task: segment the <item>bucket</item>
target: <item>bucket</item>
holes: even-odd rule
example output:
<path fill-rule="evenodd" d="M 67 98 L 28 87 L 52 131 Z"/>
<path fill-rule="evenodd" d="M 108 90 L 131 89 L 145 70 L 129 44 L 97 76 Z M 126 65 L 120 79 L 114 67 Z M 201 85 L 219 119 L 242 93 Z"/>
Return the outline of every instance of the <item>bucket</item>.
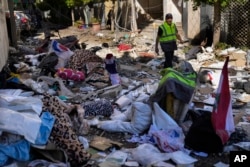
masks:
<path fill-rule="evenodd" d="M 101 28 L 101 24 L 99 23 L 92 23 L 92 31 L 95 32 L 99 32 Z"/>

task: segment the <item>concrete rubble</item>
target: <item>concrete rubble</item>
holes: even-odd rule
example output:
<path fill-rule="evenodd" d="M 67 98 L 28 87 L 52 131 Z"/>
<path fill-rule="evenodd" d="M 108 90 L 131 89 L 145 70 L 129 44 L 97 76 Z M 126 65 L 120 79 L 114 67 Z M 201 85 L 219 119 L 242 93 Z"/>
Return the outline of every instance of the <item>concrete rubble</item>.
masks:
<path fill-rule="evenodd" d="M 69 154 L 65 153 L 64 149 L 57 146 L 45 132 L 36 135 L 28 132 L 36 132 L 43 123 L 40 119 L 40 115 L 33 112 L 42 112 L 43 107 L 40 100 L 44 93 L 57 97 L 65 108 L 80 105 L 88 106 L 101 104 L 101 100 L 105 99 L 113 106 L 113 112 L 107 117 L 101 114 L 84 116 L 86 108 L 77 110 L 78 113 L 68 112 L 69 118 L 68 123 L 78 137 L 79 141 L 83 144 L 84 150 L 92 155 L 84 166 L 98 166 L 102 167 L 119 166 L 195 166 L 199 161 L 199 157 L 208 157 L 206 153 L 193 157 L 192 151 L 184 148 L 184 137 L 176 139 L 173 145 L 177 144 L 174 151 L 164 152 L 164 148 L 157 145 L 149 131 L 153 121 L 152 116 L 155 111 L 146 103 L 157 89 L 162 76 L 160 74 L 164 60 L 163 52 L 158 56 L 154 54 L 154 43 L 153 34 L 147 33 L 134 34 L 129 32 L 113 32 L 102 30 L 94 35 L 89 29 L 78 29 L 72 27 L 60 32 L 61 36 L 76 35 L 85 50 L 93 49 L 93 47 L 99 47 L 95 54 L 100 58 L 104 60 L 108 53 L 112 53 L 116 58 L 118 72 L 121 78 L 121 85 L 111 85 L 110 81 L 106 82 L 98 77 L 93 78 L 99 72 L 88 73 L 84 81 L 78 82 L 64 79 L 50 75 L 46 76 L 40 76 L 40 70 L 38 66 L 41 61 L 35 49 L 40 46 L 43 35 L 33 37 L 19 43 L 18 49 L 10 48 L 9 64 L 2 70 L 8 70 L 12 77 L 0 82 L 2 88 L 4 83 L 12 78 L 15 83 L 22 83 L 22 86 L 16 88 L 8 82 L 8 88 L 0 89 L 0 110 L 10 110 L 18 112 L 31 112 L 37 120 L 30 121 L 26 115 L 18 115 L 17 119 L 15 114 L 10 115 L 6 114 L 6 119 L 18 121 L 25 120 L 31 124 L 18 132 L 3 125 L 0 118 L 1 146 L 5 144 L 12 146 L 13 142 L 25 139 L 30 142 L 30 150 L 23 152 L 27 157 L 21 156 L 17 153 L 7 154 L 4 147 L 0 152 L 1 163 L 7 166 L 55 166 L 66 167 L 73 166 L 68 160 Z M 181 134 L 187 134 L 192 122 L 188 110 L 199 114 L 208 111 L 212 111 L 215 100 L 213 95 L 217 88 L 225 56 L 229 56 L 229 83 L 236 131 L 232 135 L 228 144 L 224 147 L 223 154 L 227 154 L 234 150 L 249 150 L 250 140 L 250 109 L 249 52 L 236 48 L 229 48 L 224 50 L 216 51 L 209 47 L 202 47 L 195 58 L 187 60 L 197 73 L 197 83 L 190 103 L 186 104 L 187 108 L 182 108 L 181 113 L 185 112 L 185 119 L 179 122 L 170 117 L 172 126 Z M 177 69 L 179 61 L 186 60 L 184 49 L 189 44 L 179 44 L 178 49 L 175 53 L 176 57 L 175 65 Z M 201 72 L 205 70 L 212 72 L 213 78 L 209 83 Z M 225 162 L 215 161 L 214 166 L 229 165 L 229 159 Z M 46 142 L 36 143 L 40 135 L 46 135 Z M 24 143 L 18 146 L 27 149 L 29 144 Z M 177 111 L 181 104 L 176 102 L 174 111 Z M 51 118 L 51 123 L 55 122 L 57 118 Z M 16 67 L 9 66 L 13 61 Z M 25 62 L 28 55 L 32 58 Z M 48 134 L 53 126 L 46 130 Z M 57 39 L 56 35 L 50 39 Z M 35 102 L 37 99 L 40 103 Z"/>

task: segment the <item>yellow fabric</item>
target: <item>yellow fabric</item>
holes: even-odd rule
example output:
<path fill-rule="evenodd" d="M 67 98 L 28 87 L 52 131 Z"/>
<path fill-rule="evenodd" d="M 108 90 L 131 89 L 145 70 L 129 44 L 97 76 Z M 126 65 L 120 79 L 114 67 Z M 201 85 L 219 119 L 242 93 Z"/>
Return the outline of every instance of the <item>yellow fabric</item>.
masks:
<path fill-rule="evenodd" d="M 173 118 L 175 118 L 174 107 L 174 98 L 172 93 L 167 93 L 166 100 L 166 110 L 169 115 Z"/>
<path fill-rule="evenodd" d="M 17 78 L 20 79 L 20 74 L 18 74 L 11 72 L 10 74 L 11 78 L 10 76 L 7 80 L 9 80 L 13 78 Z"/>

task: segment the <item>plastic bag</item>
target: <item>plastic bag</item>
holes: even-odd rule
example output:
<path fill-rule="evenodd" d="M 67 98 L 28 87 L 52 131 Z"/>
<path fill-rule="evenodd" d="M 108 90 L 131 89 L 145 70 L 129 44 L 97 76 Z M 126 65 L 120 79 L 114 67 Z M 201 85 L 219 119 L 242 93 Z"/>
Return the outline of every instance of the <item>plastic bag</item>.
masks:
<path fill-rule="evenodd" d="M 39 130 L 42 122 L 38 115 L 33 112 L 24 112 L 22 113 L 18 112 L 5 108 L 0 108 L 1 115 L 0 120 L 0 130 L 15 134 L 18 134 L 24 136 L 26 140 L 27 140 L 32 143 L 36 143 L 35 142 L 39 133 Z"/>
<path fill-rule="evenodd" d="M 157 103 L 154 103 L 153 123 L 150 128 L 149 133 L 151 135 L 152 135 L 159 148 L 165 152 L 173 152 L 179 150 L 183 150 L 184 148 L 184 141 L 185 137 L 181 127 L 179 127 L 177 123 L 164 111 L 161 109 Z"/>
<path fill-rule="evenodd" d="M 6 108 L 17 111 L 30 111 L 34 112 L 38 115 L 40 115 L 42 111 L 42 107 L 43 105 L 42 101 L 38 98 L 32 97 L 27 97 L 19 96 L 4 94 L 0 94 L 0 106 Z"/>
<path fill-rule="evenodd" d="M 18 112 L 5 108 L 1 108 L 0 106 L 0 111 L 1 115 L 0 120 L 0 131 L 3 131 L 8 132 L 13 134 L 17 134 L 22 136 L 28 141 L 33 144 L 37 144 L 41 145 L 46 144 L 50 135 L 55 119 L 53 115 L 48 112 L 43 112 L 40 118 L 36 113 L 32 112 Z"/>
<path fill-rule="evenodd" d="M 175 120 L 170 117 L 164 110 L 162 110 L 158 104 L 158 103 L 155 102 L 153 105 L 153 107 L 154 111 L 152 116 L 153 122 L 153 126 L 154 124 L 157 129 L 155 130 L 162 130 L 175 129 L 173 128 L 178 127 L 178 125 L 175 121 Z"/>
<path fill-rule="evenodd" d="M 131 154 L 133 159 L 140 163 L 143 167 L 146 167 L 154 164 L 159 162 L 166 161 L 170 159 L 170 157 L 169 155 L 165 153 L 161 153 L 159 149 L 154 146 L 150 144 L 142 144 L 137 147 L 138 148 L 133 149 L 133 150 Z"/>
<path fill-rule="evenodd" d="M 135 148 L 128 151 L 129 152 L 131 153 L 131 158 L 139 163 L 144 167 L 155 166 L 159 166 L 157 165 L 162 163 L 161 162 L 170 160 L 170 159 L 178 165 L 175 166 L 185 166 L 185 167 L 193 165 L 193 163 L 197 161 L 198 160 L 194 158 L 181 151 L 177 151 L 172 153 L 161 153 L 156 147 L 151 144 L 145 143 L 147 144 L 142 144 Z"/>
<path fill-rule="evenodd" d="M 163 130 L 153 132 L 153 136 L 156 142 L 157 143 L 159 148 L 165 152 L 172 152 L 185 149 L 184 148 L 184 136 L 182 132 L 182 129 L 178 127 L 177 127 L 173 129 Z"/>

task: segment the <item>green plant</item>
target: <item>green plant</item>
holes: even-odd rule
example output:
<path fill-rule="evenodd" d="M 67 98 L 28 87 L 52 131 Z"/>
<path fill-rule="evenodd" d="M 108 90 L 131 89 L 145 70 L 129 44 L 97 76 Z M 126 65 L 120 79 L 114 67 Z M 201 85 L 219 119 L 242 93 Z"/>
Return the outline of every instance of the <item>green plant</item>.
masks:
<path fill-rule="evenodd" d="M 223 50 L 228 48 L 231 46 L 229 44 L 221 42 L 220 42 L 215 45 L 215 49 Z"/>
<path fill-rule="evenodd" d="M 100 19 L 96 18 L 97 17 L 92 17 L 90 21 L 92 23 L 100 23 Z"/>
<path fill-rule="evenodd" d="M 83 25 L 83 21 L 79 20 L 78 20 L 74 22 L 74 26 L 78 27 L 79 26 Z"/>
<path fill-rule="evenodd" d="M 244 51 L 248 51 L 250 49 L 246 46 L 241 46 L 240 49 Z"/>

